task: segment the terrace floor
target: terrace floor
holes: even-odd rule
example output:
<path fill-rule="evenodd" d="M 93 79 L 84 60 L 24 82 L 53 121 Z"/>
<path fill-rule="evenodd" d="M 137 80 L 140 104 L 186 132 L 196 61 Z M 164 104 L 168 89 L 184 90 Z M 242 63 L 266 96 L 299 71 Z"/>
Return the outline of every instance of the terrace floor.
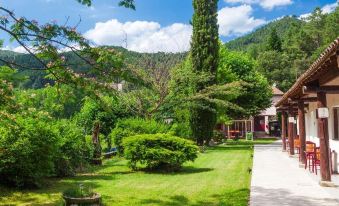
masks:
<path fill-rule="evenodd" d="M 254 156 L 252 174 L 250 200 L 250 206 L 275 206 L 273 205 L 286 206 L 290 205 L 297 206 L 321 206 L 319 205 L 330 206 L 339 205 L 339 188 L 324 188 L 319 185 L 319 172 L 317 176 L 305 169 L 299 167 L 298 158 L 293 157 L 289 157 L 287 153 L 282 151 L 281 140 L 268 145 L 256 145 L 254 149 Z M 333 176 L 333 180 L 337 186 L 339 184 L 339 176 Z"/>

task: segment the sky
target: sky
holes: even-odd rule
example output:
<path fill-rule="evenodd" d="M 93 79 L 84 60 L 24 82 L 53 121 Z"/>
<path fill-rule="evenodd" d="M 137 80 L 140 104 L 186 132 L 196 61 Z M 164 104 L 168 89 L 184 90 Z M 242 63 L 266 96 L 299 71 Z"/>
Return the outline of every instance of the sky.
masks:
<path fill-rule="evenodd" d="M 193 15 L 192 0 L 136 0 L 136 11 L 124 8 L 118 7 L 118 0 L 93 0 L 92 6 L 88 7 L 80 4 L 75 0 L 0 0 L 0 6 L 4 7 L 15 12 L 16 16 L 23 16 L 29 19 L 37 21 L 41 23 L 56 22 L 60 24 L 64 24 L 68 18 L 67 24 L 71 26 L 79 24 L 77 29 L 81 33 L 94 45 L 107 45 L 122 46 L 130 50 L 141 52 L 180 52 L 189 50 L 190 46 L 190 39 L 192 32 L 192 28 L 189 23 Z M 218 14 L 219 32 L 221 40 L 225 42 L 246 34 L 274 20 L 287 15 L 291 15 L 304 16 L 311 12 L 317 7 L 323 8 L 323 12 L 327 13 L 333 11 L 339 0 L 219 0 L 218 9 Z M 10 42 L 8 37 L 2 32 L 0 35 L 0 39 L 4 39 L 3 49 L 8 49 L 19 52 L 23 52 L 23 48 L 19 47 L 15 42 Z"/>

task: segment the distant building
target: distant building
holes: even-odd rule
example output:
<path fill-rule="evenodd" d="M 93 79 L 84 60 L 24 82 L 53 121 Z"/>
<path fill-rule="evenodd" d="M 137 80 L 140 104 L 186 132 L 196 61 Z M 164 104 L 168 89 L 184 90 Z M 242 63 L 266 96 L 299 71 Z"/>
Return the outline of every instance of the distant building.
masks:
<path fill-rule="evenodd" d="M 273 92 L 272 103 L 271 107 L 268 108 L 259 115 L 254 117 L 253 119 L 254 127 L 253 131 L 256 137 L 257 136 L 266 136 L 268 135 L 279 136 L 280 127 L 277 121 L 277 111 L 275 106 L 274 106 L 281 98 L 285 94 L 273 85 L 272 88 Z"/>
<path fill-rule="evenodd" d="M 285 94 L 273 85 L 272 88 L 273 92 L 272 103 L 270 107 L 263 111 L 259 115 L 252 117 L 248 119 L 236 120 L 232 120 L 232 124 L 228 125 L 222 124 L 218 125 L 218 130 L 222 131 L 228 138 L 236 138 L 234 137 L 244 138 L 248 132 L 253 132 L 255 137 L 276 136 L 280 136 L 280 124 L 278 123 L 276 107 L 274 106 L 283 96 Z"/>

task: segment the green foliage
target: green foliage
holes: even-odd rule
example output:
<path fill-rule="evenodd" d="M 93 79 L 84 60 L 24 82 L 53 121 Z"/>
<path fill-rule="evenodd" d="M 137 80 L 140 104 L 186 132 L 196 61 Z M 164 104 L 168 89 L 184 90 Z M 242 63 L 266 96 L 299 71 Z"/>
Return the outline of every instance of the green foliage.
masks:
<path fill-rule="evenodd" d="M 223 132 L 222 131 L 214 130 L 213 137 L 214 138 L 212 138 L 214 142 L 221 143 L 225 138 L 225 136 Z"/>
<path fill-rule="evenodd" d="M 12 76 L 14 73 L 15 72 L 11 69 L 7 67 L 1 67 L 0 65 L 0 107 L 1 109 L 8 108 L 12 108 L 15 106 L 14 103 L 13 85 L 12 84 L 10 81 Z"/>
<path fill-rule="evenodd" d="M 275 28 L 273 28 L 268 39 L 268 50 L 272 50 L 280 52 L 282 51 L 282 43 L 280 37 L 279 37 Z"/>
<path fill-rule="evenodd" d="M 266 25 L 257 29 L 255 31 L 243 36 L 230 41 L 225 44 L 227 48 L 231 50 L 244 51 L 250 51 L 251 48 L 256 47 L 259 51 L 257 52 L 260 52 L 264 50 L 266 50 L 266 44 L 272 30 L 272 29 L 276 29 L 276 31 L 279 37 L 285 36 L 288 31 L 291 27 L 293 24 L 297 27 L 301 27 L 303 23 L 303 21 L 298 19 L 296 16 L 286 16 L 279 20 L 273 21 Z"/>
<path fill-rule="evenodd" d="M 81 102 L 80 100 L 84 95 L 80 93 L 71 87 L 67 85 L 63 85 L 53 86 L 48 85 L 44 88 L 40 89 L 17 90 L 16 95 L 16 101 L 22 106 L 21 110 L 26 110 L 29 108 L 35 108 L 36 110 L 45 111 L 49 113 L 52 117 L 57 118 L 68 118 L 72 116 L 80 110 Z"/>
<path fill-rule="evenodd" d="M 29 117 L 15 116 L 15 124 L 7 124 L 3 121 L 0 125 L 0 182 L 17 186 L 32 186 L 39 185 L 44 177 L 52 175 L 54 167 L 53 161 L 57 151 L 57 144 L 58 132 L 48 123 L 48 119 L 42 118 L 43 119 Z"/>
<path fill-rule="evenodd" d="M 134 0 L 123 0 L 119 1 L 119 6 L 121 6 L 135 10 Z M 92 2 L 92 0 L 76 0 L 80 3 L 88 6 L 91 6 Z"/>
<path fill-rule="evenodd" d="M 170 125 L 164 124 L 151 119 L 150 120 L 146 119 L 136 118 L 130 118 L 128 119 L 123 119 L 119 121 L 118 122 L 115 127 L 109 135 L 111 139 L 113 139 L 114 144 L 118 149 L 118 153 L 122 154 L 124 149 L 122 143 L 123 139 L 126 137 L 135 135 L 140 134 L 147 134 L 166 133 L 170 131 Z"/>
<path fill-rule="evenodd" d="M 60 120 L 60 121 L 53 123 L 53 127 L 58 131 L 58 140 L 57 144 L 58 148 L 58 152 L 56 153 L 56 157 L 54 161 L 55 166 L 55 170 L 54 174 L 60 177 L 71 176 L 75 175 L 77 171 L 82 170 L 88 164 L 88 160 L 90 159 L 94 149 L 92 143 L 88 141 L 86 141 L 85 137 L 81 128 L 77 126 L 75 122 L 73 122 L 66 120 Z"/>
<path fill-rule="evenodd" d="M 96 194 L 95 193 L 92 189 L 92 188 L 83 184 L 80 184 L 75 187 L 71 188 L 68 189 L 63 192 L 63 196 L 74 198 L 79 198 L 90 197 L 94 197 L 92 196 Z"/>
<path fill-rule="evenodd" d="M 172 116 L 174 119 L 174 123 L 180 123 L 182 129 L 187 128 L 189 124 L 194 124 L 191 111 L 194 109 L 199 110 L 208 110 L 215 114 L 218 113 L 218 118 L 219 120 L 226 115 L 238 114 L 244 114 L 245 112 L 241 106 L 238 106 L 237 98 L 244 93 L 244 88 L 245 83 L 249 85 L 250 80 L 241 83 L 242 79 L 238 77 L 236 73 L 228 69 L 233 68 L 226 62 L 218 64 L 221 69 L 218 68 L 218 77 L 223 79 L 219 84 L 208 86 L 198 92 L 197 93 L 198 84 L 208 82 L 211 77 L 208 73 L 202 72 L 195 72 L 192 67 L 190 55 L 184 62 L 176 67 L 171 71 L 170 92 L 169 96 L 172 101 L 171 104 L 173 109 Z M 208 136 L 212 135 L 212 130 L 205 130 L 202 125 L 196 132 L 201 132 L 206 138 L 199 139 L 200 145 L 202 141 L 206 142 L 210 139 Z M 192 128 L 186 130 L 187 134 L 196 139 L 192 133 L 193 127 L 189 126 Z M 201 122 L 208 121 L 204 118 L 195 121 Z M 217 108 L 205 106 L 208 104 L 213 104 Z M 243 69 L 245 71 L 247 70 L 241 67 L 240 66 L 239 70 Z M 225 61 L 228 59 L 225 55 Z M 238 65 L 234 65 L 237 69 Z M 222 56 L 224 54 L 220 52 Z"/>
<path fill-rule="evenodd" d="M 206 87 L 216 83 L 216 79 L 215 75 L 217 71 L 219 50 L 219 39 L 217 19 L 217 6 L 218 0 L 194 0 L 193 3 L 194 12 L 193 19 L 193 32 L 191 44 L 191 54 L 193 71 L 200 72 L 207 72 L 211 74 L 210 81 L 205 83 L 199 82 L 196 88 L 198 92 Z M 197 143 L 201 146 L 204 142 L 204 140 L 208 140 L 212 137 L 213 129 L 215 125 L 217 116 L 215 109 L 217 104 L 203 100 L 198 100 L 197 103 L 201 106 L 195 106 L 191 108 L 191 117 L 190 122 L 193 136 L 197 139 Z"/>
<path fill-rule="evenodd" d="M 233 91 L 232 93 L 228 95 L 230 101 L 237 105 L 241 109 L 234 107 L 219 110 L 220 115 L 226 115 L 232 118 L 240 118 L 244 116 L 247 117 L 253 115 L 255 115 L 262 110 L 270 106 L 271 102 L 272 92 L 271 87 L 265 77 L 257 71 L 258 67 L 256 61 L 252 59 L 244 53 L 231 51 L 227 50 L 223 45 L 220 50 L 220 60 L 218 69 L 217 78 L 219 84 L 223 84 L 232 82 L 241 81 L 242 83 L 242 90 L 238 93 Z"/>
<path fill-rule="evenodd" d="M 42 182 L 44 177 L 53 176 L 69 176 L 74 175 L 77 170 L 83 168 L 86 164 L 93 148 L 85 141 L 81 128 L 76 127 L 75 123 L 66 120 L 54 121 L 49 117 L 47 113 L 35 111 L 31 110 L 30 114 L 19 114 L 3 116 L 4 120 L 0 124 L 0 171 L 1 183 L 10 184 L 17 186 L 39 186 Z"/>
<path fill-rule="evenodd" d="M 169 135 L 163 134 L 145 134 L 143 135 L 138 135 L 129 137 L 123 140 L 124 152 L 125 157 L 129 160 L 129 164 L 132 169 L 137 169 L 137 163 L 144 164 L 147 169 L 164 169 L 168 171 L 177 170 L 181 168 L 182 164 L 188 161 L 194 161 L 197 157 L 198 148 L 191 141 L 187 140 L 177 137 Z"/>
<path fill-rule="evenodd" d="M 295 81 L 316 59 L 325 48 L 334 40 L 338 37 L 339 31 L 339 9 L 338 7 L 331 13 L 325 14 L 318 7 L 307 17 L 300 20 L 295 16 L 289 17 L 285 17 L 279 20 L 274 21 L 264 26 L 249 34 L 229 42 L 225 45 L 230 49 L 243 51 L 249 54 L 258 61 L 260 71 L 267 77 L 271 84 L 275 83 L 280 90 L 287 91 Z M 283 43 L 280 50 L 280 40 Z"/>

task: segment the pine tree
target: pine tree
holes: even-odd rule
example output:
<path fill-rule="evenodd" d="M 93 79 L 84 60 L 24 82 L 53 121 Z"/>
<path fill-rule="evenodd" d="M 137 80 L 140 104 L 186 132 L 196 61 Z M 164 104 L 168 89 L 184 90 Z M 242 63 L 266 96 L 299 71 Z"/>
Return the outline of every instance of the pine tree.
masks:
<path fill-rule="evenodd" d="M 282 42 L 277 33 L 276 29 L 274 27 L 271 31 L 270 35 L 268 39 L 268 49 L 271 50 L 277 51 L 280 52 L 282 51 Z"/>
<path fill-rule="evenodd" d="M 193 0 L 194 13 L 193 18 L 193 32 L 191 46 L 191 54 L 193 66 L 193 71 L 198 72 L 210 73 L 213 78 L 208 82 L 199 83 L 197 87 L 198 92 L 208 86 L 216 83 L 216 73 L 218 64 L 219 40 L 217 18 L 217 8 L 218 0 Z M 216 123 L 216 106 L 212 103 L 201 100 L 192 108 L 190 122 L 193 135 L 196 139 L 198 145 L 202 145 L 205 141 L 209 141 L 213 134 L 213 130 Z"/>

